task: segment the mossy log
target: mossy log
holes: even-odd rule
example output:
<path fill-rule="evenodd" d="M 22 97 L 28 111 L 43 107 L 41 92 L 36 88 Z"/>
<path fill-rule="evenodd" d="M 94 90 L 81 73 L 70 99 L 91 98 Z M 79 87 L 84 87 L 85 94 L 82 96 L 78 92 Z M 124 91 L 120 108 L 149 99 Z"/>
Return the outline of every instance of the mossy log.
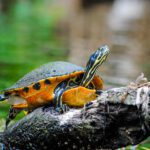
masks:
<path fill-rule="evenodd" d="M 95 100 L 90 103 L 85 105 L 85 107 L 81 109 L 77 109 L 73 108 L 67 112 L 63 114 L 56 114 L 55 111 L 51 111 L 50 107 L 42 107 L 37 109 L 16 123 L 0 134 L 0 143 L 1 149 L 28 150 L 33 150 L 68 149 L 114 149 L 122 147 L 129 145 L 135 145 L 139 143 L 145 139 L 150 135 L 150 82 L 143 82 L 144 77 L 142 76 L 136 80 L 136 82 L 129 85 L 125 87 L 115 88 L 105 91 Z"/>

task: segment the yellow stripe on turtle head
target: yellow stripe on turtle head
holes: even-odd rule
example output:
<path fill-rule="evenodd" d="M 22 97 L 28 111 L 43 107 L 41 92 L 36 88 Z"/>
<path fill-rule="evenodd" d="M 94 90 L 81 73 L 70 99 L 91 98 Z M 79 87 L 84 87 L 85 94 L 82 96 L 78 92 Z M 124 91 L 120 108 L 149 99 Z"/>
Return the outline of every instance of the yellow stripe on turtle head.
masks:
<path fill-rule="evenodd" d="M 96 52 L 91 55 L 89 60 L 86 66 L 86 70 L 84 74 L 83 78 L 80 85 L 86 87 L 87 87 L 92 80 L 98 67 L 105 61 L 109 53 L 109 50 L 108 45 L 107 47 L 106 45 L 101 47 L 97 50 L 96 51 Z"/>

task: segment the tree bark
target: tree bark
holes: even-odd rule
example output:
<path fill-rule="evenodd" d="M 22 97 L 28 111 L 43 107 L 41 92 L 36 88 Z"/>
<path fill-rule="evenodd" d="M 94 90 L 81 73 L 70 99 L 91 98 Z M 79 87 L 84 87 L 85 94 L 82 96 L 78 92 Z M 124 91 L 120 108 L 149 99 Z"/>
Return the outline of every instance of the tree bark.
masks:
<path fill-rule="evenodd" d="M 129 145 L 135 145 L 147 138 L 150 134 L 150 82 L 138 83 L 144 80 L 144 76 L 140 80 L 133 83 L 126 87 L 115 88 L 105 91 L 95 100 L 90 103 L 86 104 L 84 108 L 80 109 L 71 108 L 69 111 L 63 114 L 58 114 L 49 107 L 42 107 L 37 109 L 16 123 L 0 134 L 0 146 L 4 149 L 11 149 L 28 150 L 32 150 L 67 149 L 114 149 L 122 147 Z"/>

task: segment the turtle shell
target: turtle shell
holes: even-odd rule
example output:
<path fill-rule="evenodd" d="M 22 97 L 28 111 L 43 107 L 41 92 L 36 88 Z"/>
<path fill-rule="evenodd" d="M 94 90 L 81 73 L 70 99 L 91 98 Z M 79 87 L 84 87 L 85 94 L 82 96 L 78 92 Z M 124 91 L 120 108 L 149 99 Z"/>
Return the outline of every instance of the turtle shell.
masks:
<path fill-rule="evenodd" d="M 69 74 L 81 71 L 84 71 L 84 68 L 81 67 L 71 63 L 59 61 L 55 62 L 51 62 L 41 66 L 41 67 L 38 68 L 34 70 L 27 74 L 14 84 L 14 85 L 7 89 L 5 90 L 9 90 L 18 88 L 25 87 L 29 85 L 37 82 L 43 79 L 54 77 L 66 75 L 70 75 Z"/>
<path fill-rule="evenodd" d="M 12 86 L 4 91 L 4 95 L 8 96 L 8 100 L 11 105 L 16 105 L 16 107 L 20 108 L 20 104 L 25 104 L 27 108 L 28 107 L 37 107 L 42 106 L 46 104 L 48 104 L 53 101 L 54 97 L 54 92 L 55 88 L 59 85 L 59 83 L 70 78 L 73 78 L 82 74 L 84 74 L 85 69 L 79 66 L 67 62 L 63 62 L 59 61 L 57 62 L 51 62 L 40 67 L 27 74 Z M 94 85 L 95 89 L 102 89 L 103 83 L 101 79 L 97 76 L 95 76 L 92 81 L 93 85 Z"/>

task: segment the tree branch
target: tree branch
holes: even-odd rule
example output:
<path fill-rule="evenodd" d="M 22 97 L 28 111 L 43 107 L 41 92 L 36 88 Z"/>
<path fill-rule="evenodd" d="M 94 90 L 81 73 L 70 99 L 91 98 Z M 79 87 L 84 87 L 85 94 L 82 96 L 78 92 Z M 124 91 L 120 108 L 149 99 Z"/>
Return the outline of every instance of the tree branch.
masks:
<path fill-rule="evenodd" d="M 14 125 L 10 127 L 2 133 L 0 135 L 0 140 L 1 146 L 5 147 L 6 150 L 11 148 L 24 150 L 31 149 L 29 150 L 44 149 L 63 149 L 61 148 L 70 149 L 114 149 L 129 145 L 130 144 L 134 145 L 139 143 L 145 139 L 150 135 L 150 109 L 149 105 L 150 101 L 149 95 L 150 97 L 150 82 L 139 83 L 145 78 L 141 76 L 141 78 L 137 83 L 133 83 L 126 87 L 110 89 L 102 93 L 102 95 L 98 97 L 98 99 L 88 104 L 82 109 L 71 109 L 66 113 L 58 115 L 54 111 L 52 112 L 49 107 L 45 108 L 44 107 L 36 109 L 35 111 L 25 117 Z"/>

